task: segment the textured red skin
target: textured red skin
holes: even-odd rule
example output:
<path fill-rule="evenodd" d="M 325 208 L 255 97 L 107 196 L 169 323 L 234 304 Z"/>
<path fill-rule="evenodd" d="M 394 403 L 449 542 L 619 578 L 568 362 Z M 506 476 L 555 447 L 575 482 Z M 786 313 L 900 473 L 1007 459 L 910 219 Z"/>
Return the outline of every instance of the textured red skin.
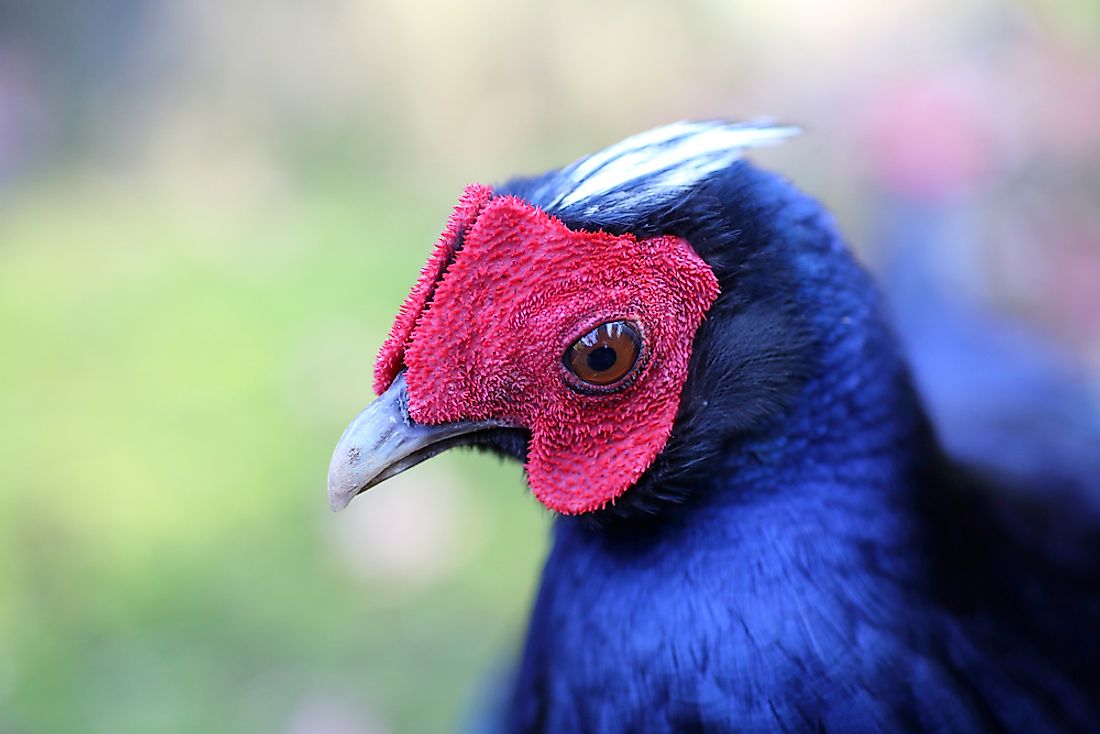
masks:
<path fill-rule="evenodd" d="M 374 387 L 376 394 L 382 394 L 402 367 L 405 347 L 415 326 L 443 273 L 454 254 L 456 246 L 463 234 L 475 221 L 481 208 L 492 198 L 492 189 L 487 186 L 473 184 L 466 187 L 454 209 L 428 260 L 422 268 L 418 280 L 400 308 L 387 339 L 381 348 L 377 358 L 374 373 Z"/>
<path fill-rule="evenodd" d="M 564 514 L 578 514 L 607 506 L 634 484 L 666 444 L 676 414 L 696 331 L 720 290 L 714 274 L 686 241 L 671 235 L 638 240 L 634 236 L 572 231 L 557 219 L 512 196 L 490 199 L 484 187 L 468 187 L 420 278 L 398 316 L 390 336 L 380 352 L 376 369 L 376 390 L 383 391 L 404 364 L 412 418 L 427 425 L 464 420 L 502 419 L 531 431 L 527 465 L 528 484 L 546 507 Z M 601 323 L 620 319 L 632 320 L 642 326 L 643 352 L 631 383 L 619 392 L 585 395 L 573 389 L 561 357 L 576 340 Z M 448 267 L 458 230 L 465 229 L 465 243 Z"/>

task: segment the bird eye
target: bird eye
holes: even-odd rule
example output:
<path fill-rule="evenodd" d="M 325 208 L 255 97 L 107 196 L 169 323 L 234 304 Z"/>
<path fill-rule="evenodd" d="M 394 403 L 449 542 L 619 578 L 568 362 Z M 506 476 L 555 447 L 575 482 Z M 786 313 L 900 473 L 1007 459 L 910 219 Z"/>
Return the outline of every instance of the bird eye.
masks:
<path fill-rule="evenodd" d="M 642 347 L 638 326 L 626 321 L 614 321 L 600 325 L 576 341 L 567 351 L 563 360 L 567 369 L 584 383 L 595 386 L 606 386 L 619 381 L 629 374 L 637 364 Z"/>

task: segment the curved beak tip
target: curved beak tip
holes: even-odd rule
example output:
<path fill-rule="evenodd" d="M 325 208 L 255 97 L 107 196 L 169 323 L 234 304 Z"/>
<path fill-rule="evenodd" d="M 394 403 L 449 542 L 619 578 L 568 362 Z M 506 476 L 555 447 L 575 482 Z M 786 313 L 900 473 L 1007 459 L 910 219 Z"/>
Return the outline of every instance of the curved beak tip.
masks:
<path fill-rule="evenodd" d="M 503 425 L 500 421 L 464 421 L 434 425 L 416 424 L 408 415 L 406 406 L 409 402 L 404 372 L 398 374 L 387 390 L 357 416 L 346 429 L 334 450 L 328 473 L 328 498 L 333 511 L 341 511 L 359 494 L 373 486 L 408 469 L 456 444 L 464 435 Z"/>
<path fill-rule="evenodd" d="M 346 508 L 358 492 L 358 488 L 349 487 L 348 483 L 342 480 L 345 464 L 351 464 L 352 452 L 358 453 L 355 448 L 342 457 L 339 452 L 333 457 L 328 476 L 328 497 L 330 506 L 334 512 L 338 512 Z"/>
<path fill-rule="evenodd" d="M 350 503 L 351 498 L 335 493 L 330 490 L 329 493 L 329 502 L 331 509 L 334 513 L 343 511 Z"/>

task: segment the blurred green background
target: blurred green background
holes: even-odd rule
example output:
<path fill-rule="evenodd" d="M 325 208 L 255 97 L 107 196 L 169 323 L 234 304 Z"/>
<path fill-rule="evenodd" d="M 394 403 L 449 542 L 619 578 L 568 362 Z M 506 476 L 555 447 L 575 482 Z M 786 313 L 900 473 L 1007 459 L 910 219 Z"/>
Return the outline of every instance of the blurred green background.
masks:
<path fill-rule="evenodd" d="M 883 200 L 917 201 L 951 224 L 942 252 L 951 286 L 968 289 L 1033 323 L 1100 368 L 1100 8 L 1093 0 L 836 2 L 551 3 L 243 0 L 0 0 L 0 734 L 200 732 L 364 733 L 453 731 L 489 673 L 515 653 L 545 547 L 549 516 L 523 488 L 520 467 L 455 452 L 415 469 L 331 515 L 323 487 L 329 454 L 345 424 L 369 401 L 372 357 L 463 185 L 557 165 L 650 126 L 690 117 L 775 117 L 807 128 L 801 141 L 757 155 L 826 201 L 869 262 L 884 247 Z"/>

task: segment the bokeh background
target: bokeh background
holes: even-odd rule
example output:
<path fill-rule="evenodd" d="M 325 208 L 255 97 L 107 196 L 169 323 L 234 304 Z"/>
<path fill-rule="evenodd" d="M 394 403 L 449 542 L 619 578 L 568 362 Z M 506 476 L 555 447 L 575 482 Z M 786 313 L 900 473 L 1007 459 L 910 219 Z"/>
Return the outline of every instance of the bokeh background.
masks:
<path fill-rule="evenodd" d="M 429 3 L 395 0 L 0 0 L 0 734 L 279 732 L 317 734 L 450 731 L 487 679 L 517 648 L 546 541 L 549 517 L 523 488 L 520 469 L 480 455 L 447 454 L 367 494 L 342 515 L 330 514 L 323 489 L 329 453 L 345 424 L 369 399 L 372 356 L 463 185 L 557 165 L 650 126 L 690 117 L 772 117 L 804 126 L 802 139 L 754 157 L 788 174 L 832 207 L 860 255 L 874 266 L 907 241 L 918 241 L 946 291 L 968 293 L 1041 331 L 1100 374 L 1100 6 L 1093 0 L 897 0 L 891 3 L 697 0 L 687 2 Z"/>

